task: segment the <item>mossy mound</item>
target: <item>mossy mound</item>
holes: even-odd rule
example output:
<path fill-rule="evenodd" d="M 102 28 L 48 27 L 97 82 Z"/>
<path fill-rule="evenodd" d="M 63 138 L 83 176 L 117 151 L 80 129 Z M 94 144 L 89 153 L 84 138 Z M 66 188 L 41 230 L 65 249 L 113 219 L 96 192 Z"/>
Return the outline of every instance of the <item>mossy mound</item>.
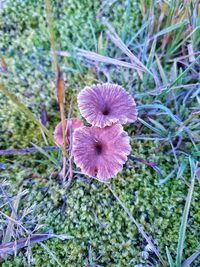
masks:
<path fill-rule="evenodd" d="M 36 169 L 34 173 L 30 157 L 23 156 L 20 164 L 16 158 L 18 167 L 7 165 L 8 170 L 13 186 L 17 193 L 20 183 L 24 184 L 23 189 L 27 189 L 29 193 L 21 202 L 20 210 L 34 204 L 38 207 L 35 212 L 38 218 L 38 223 L 44 225 L 46 230 L 53 229 L 54 233 L 73 236 L 72 240 L 61 241 L 55 237 L 44 242 L 56 256 L 63 266 L 84 266 L 89 259 L 89 251 L 92 250 L 92 260 L 102 266 L 133 266 L 137 263 L 148 263 L 141 258 L 140 254 L 147 244 L 141 237 L 136 228 L 109 190 L 107 186 L 97 181 L 87 179 L 76 174 L 71 189 L 66 192 L 59 184 L 59 177 L 49 178 L 55 166 L 49 163 L 47 171 Z M 158 185 L 158 178 L 156 172 L 149 167 L 133 163 L 129 161 L 123 171 L 111 183 L 113 189 L 143 228 L 156 243 L 162 255 L 166 255 L 164 247 L 168 246 L 173 256 L 175 256 L 181 217 L 187 191 L 187 186 L 183 184 L 182 180 L 177 180 L 173 178 L 162 186 Z M 184 259 L 193 253 L 198 245 L 198 236 L 197 232 L 200 216 L 196 209 L 198 201 L 198 192 L 196 189 L 193 196 L 189 222 L 187 228 L 187 236 L 184 253 Z M 167 156 L 162 160 L 162 152 L 158 153 L 159 143 L 151 141 L 151 146 L 148 145 L 148 157 L 159 162 L 163 172 L 167 174 L 172 167 L 172 158 Z M 41 246 L 36 244 L 32 247 L 33 259 L 32 266 L 55 266 L 55 262 L 52 258 Z M 27 261 L 26 257 L 21 251 L 14 259 L 12 255 L 2 266 L 23 266 Z M 141 158 L 146 158 L 146 142 L 138 142 L 133 144 L 133 149 Z M 63 210 L 63 199 L 65 199 L 65 204 Z M 32 160 L 39 158 L 33 156 Z"/>
<path fill-rule="evenodd" d="M 58 175 L 58 166 L 53 165 L 51 161 L 42 154 L 36 153 L 28 155 L 8 156 L 1 157 L 0 162 L 6 163 L 6 170 L 2 172 L 2 177 L 7 178 L 11 186 L 9 194 L 18 194 L 20 186 L 28 190 L 28 194 L 20 200 L 19 213 L 34 204 L 38 207 L 28 219 L 32 221 L 32 216 L 36 216 L 36 223 L 45 225 L 43 229 L 52 229 L 55 234 L 65 234 L 73 236 L 73 239 L 62 241 L 54 237 L 44 242 L 63 266 L 83 266 L 92 261 L 102 266 L 133 266 L 138 263 L 142 263 L 146 265 L 148 261 L 141 258 L 141 253 L 147 244 L 143 240 L 135 227 L 113 196 L 106 185 L 76 174 L 71 187 L 67 192 L 61 185 Z M 50 45 L 43 1 L 36 1 L 30 0 L 18 1 L 6 1 L 1 11 L 0 22 L 0 52 L 8 65 L 8 72 L 1 75 L 6 87 L 11 91 L 40 119 L 43 107 L 47 115 L 47 127 L 52 131 L 60 119 L 55 94 L 55 78 L 51 66 Z M 75 53 L 74 47 L 97 51 L 101 32 L 105 29 L 100 17 L 104 16 L 108 18 L 122 38 L 128 37 L 130 31 L 136 31 L 141 24 L 141 20 L 138 1 L 126 1 L 130 4 L 128 12 L 124 1 L 115 1 L 109 6 L 100 5 L 100 1 L 52 1 L 56 38 L 59 50 L 69 51 L 74 56 L 60 59 L 60 63 L 63 73 L 66 86 L 66 112 L 73 95 L 74 99 L 72 116 L 79 115 L 76 103 L 76 94 L 83 86 L 99 81 L 95 68 L 88 68 L 87 62 L 81 64 Z M 175 175 L 166 183 L 160 186 L 156 172 L 149 167 L 128 161 L 123 172 L 110 182 L 113 189 L 144 229 L 155 242 L 164 258 L 166 254 L 165 247 L 168 246 L 172 256 L 175 256 L 179 230 L 182 213 L 188 188 L 181 179 L 176 180 Z M 2 149 L 26 147 L 32 142 L 40 145 L 44 144 L 41 134 L 38 128 L 33 124 L 5 97 L 0 98 L 0 145 Z M 132 141 L 132 154 L 137 157 L 158 163 L 164 177 L 168 175 L 174 167 L 174 159 L 171 155 L 165 154 L 161 151 L 159 142 L 141 141 Z M 200 222 L 200 215 L 197 210 L 198 196 L 197 185 L 193 196 L 184 254 L 184 258 L 190 256 L 198 246 L 198 226 Z M 124 85 L 133 94 L 142 92 L 141 85 L 131 79 L 137 75 L 130 70 L 109 68 L 104 71 L 109 73 L 111 80 Z M 30 266 L 57 266 L 56 262 L 50 254 L 38 244 L 32 246 L 33 258 Z M 28 260 L 24 248 L 18 252 L 16 258 L 12 255 L 0 262 L 0 266 L 28 266 Z M 105 38 L 101 54 L 116 55 L 120 50 L 112 50 Z M 151 103 L 153 96 L 146 96 L 139 99 L 138 103 Z M 60 152 L 47 152 L 56 160 L 60 161 Z M 155 256 L 149 252 L 151 260 L 156 266 L 160 266 Z M 126 126 L 130 135 L 134 135 L 135 126 Z M 5 207 L 4 212 L 10 216 L 10 210 Z M 124 28 L 127 15 L 128 17 L 128 28 Z M 185 174 L 190 179 L 189 168 Z M 190 148 L 190 143 L 184 144 Z"/>

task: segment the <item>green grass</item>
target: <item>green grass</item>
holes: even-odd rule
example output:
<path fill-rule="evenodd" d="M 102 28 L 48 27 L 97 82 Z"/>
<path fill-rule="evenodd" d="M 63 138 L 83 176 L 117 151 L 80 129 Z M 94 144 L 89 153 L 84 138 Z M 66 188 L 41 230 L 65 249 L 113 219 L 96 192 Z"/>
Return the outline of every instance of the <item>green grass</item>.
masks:
<path fill-rule="evenodd" d="M 66 114 L 69 110 L 71 98 L 74 97 L 72 116 L 80 116 L 76 102 L 76 95 L 84 86 L 97 82 L 113 81 L 122 85 L 134 96 L 138 107 L 139 117 L 138 122 L 125 127 L 131 137 L 132 155 L 147 161 L 157 163 L 155 169 L 129 160 L 121 173 L 111 181 L 112 188 L 128 210 L 152 240 L 168 265 L 178 267 L 199 248 L 199 233 L 198 226 L 200 222 L 198 181 L 193 177 L 199 161 L 199 116 L 196 112 L 199 108 L 199 46 L 200 18 L 194 1 L 187 1 L 183 10 L 179 1 L 161 1 L 160 6 L 151 1 L 111 1 L 107 4 L 89 0 L 75 1 L 51 1 L 56 44 L 58 51 L 68 51 L 69 57 L 58 56 L 58 61 L 63 73 L 66 86 Z M 12 197 L 9 204 L 1 190 L 0 193 L 0 244 L 6 231 L 8 221 L 4 215 L 13 217 L 11 204 L 15 203 L 20 190 L 27 190 L 26 194 L 20 197 L 18 211 L 19 217 L 24 214 L 23 225 L 28 231 L 42 232 L 52 230 L 56 235 L 65 234 L 74 237 L 68 241 L 54 238 L 33 245 L 18 251 L 17 255 L 8 255 L 0 260 L 0 266 L 28 266 L 30 261 L 32 266 L 83 266 L 87 264 L 94 266 L 134 266 L 140 263 L 146 265 L 151 261 L 156 266 L 162 266 L 155 254 L 150 252 L 147 260 L 141 257 L 147 244 L 106 185 L 85 177 L 76 170 L 71 187 L 67 189 L 63 186 L 58 175 L 62 160 L 61 151 L 43 151 L 38 147 L 46 145 L 40 129 L 41 110 L 45 108 L 48 119 L 45 126 L 50 134 L 60 119 L 59 111 L 55 96 L 55 76 L 52 68 L 49 36 L 43 1 L 16 1 L 4 2 L 0 18 L 0 56 L 6 61 L 8 72 L 0 72 L 1 83 L 5 88 L 0 100 L 0 149 L 29 147 L 34 145 L 39 152 L 26 155 L 1 155 L 0 162 L 6 165 L 6 169 L 1 171 L 0 181 L 8 195 Z M 129 63 L 136 63 L 149 70 L 142 74 L 133 69 L 102 63 L 95 64 L 91 60 L 78 56 L 77 47 Z M 13 229 L 7 236 L 13 241 L 28 235 L 15 223 Z M 190 61 L 187 48 L 191 43 L 196 61 Z M 52 144 L 51 135 L 47 134 L 48 144 Z M 198 258 L 190 266 L 197 266 L 199 262 Z M 30 213 L 24 215 L 31 206 Z M 9 184 L 2 183 L 5 178 Z M 159 17 L 162 11 L 164 17 Z M 105 22 L 105 17 L 110 23 Z"/>

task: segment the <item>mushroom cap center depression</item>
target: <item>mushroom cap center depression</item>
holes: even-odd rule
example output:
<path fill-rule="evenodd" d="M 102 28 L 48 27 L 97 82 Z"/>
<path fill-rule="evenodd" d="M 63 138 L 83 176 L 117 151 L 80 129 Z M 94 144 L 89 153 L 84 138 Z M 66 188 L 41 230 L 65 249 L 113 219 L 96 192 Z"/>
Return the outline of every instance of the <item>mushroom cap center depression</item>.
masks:
<path fill-rule="evenodd" d="M 95 150 L 98 155 L 102 154 L 103 150 L 103 144 L 101 142 L 97 141 L 96 143 L 95 141 L 94 147 L 95 145 Z"/>
<path fill-rule="evenodd" d="M 110 114 L 110 109 L 107 104 L 103 106 L 102 110 L 102 114 L 105 115 L 105 116 Z"/>

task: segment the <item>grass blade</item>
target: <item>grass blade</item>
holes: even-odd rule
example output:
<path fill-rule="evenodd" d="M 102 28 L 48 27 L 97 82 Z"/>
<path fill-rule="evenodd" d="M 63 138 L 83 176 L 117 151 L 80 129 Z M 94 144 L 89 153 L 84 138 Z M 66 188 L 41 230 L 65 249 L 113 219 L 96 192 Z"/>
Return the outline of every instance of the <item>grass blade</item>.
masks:
<path fill-rule="evenodd" d="M 48 247 L 49 246 L 47 246 L 41 242 L 38 243 L 48 252 L 48 253 L 57 264 L 58 266 L 62 266 L 62 265 L 58 259 L 55 255 Z"/>
<path fill-rule="evenodd" d="M 164 137 L 165 137 L 163 133 L 163 132 L 156 128 L 151 125 L 142 119 L 140 118 L 137 119 L 144 125 L 150 129 L 154 132 L 158 134 L 159 136 Z"/>
<path fill-rule="evenodd" d="M 152 250 L 156 255 L 164 267 L 166 267 L 166 264 L 164 260 L 160 254 L 156 247 L 151 240 L 144 231 L 140 225 L 135 219 L 130 212 L 126 207 L 122 201 L 119 198 L 113 190 L 110 185 L 107 185 L 109 190 L 118 202 L 120 205 L 124 210 L 131 220 L 136 226 L 139 232 L 146 241 L 150 246 L 152 249 Z"/>
<path fill-rule="evenodd" d="M 54 142 L 53 137 L 47 129 L 33 114 L 24 104 L 17 100 L 16 96 L 6 89 L 3 84 L 0 84 L 0 91 L 16 105 L 19 109 L 25 113 L 30 120 L 36 124 L 39 128 L 43 130 L 44 133 L 48 136 L 50 140 Z"/>
<path fill-rule="evenodd" d="M 56 75 L 58 71 L 58 62 L 56 50 L 56 46 L 54 32 L 53 22 L 52 18 L 51 5 L 49 1 L 50 0 L 44 0 L 46 12 L 47 21 L 48 23 L 49 33 L 50 41 L 52 52 L 53 53 L 52 56 L 53 57 L 52 64 L 53 69 Z"/>
<path fill-rule="evenodd" d="M 144 28 L 147 28 L 151 20 L 149 19 L 148 21 L 144 22 L 140 29 L 135 33 L 127 44 L 127 46 L 128 48 L 130 44 L 131 45 L 136 38 L 146 29 Z"/>
<path fill-rule="evenodd" d="M 172 177 L 176 170 L 172 170 L 164 179 L 160 179 L 159 183 L 157 184 L 161 185 L 165 183 Z"/>
<path fill-rule="evenodd" d="M 144 69 L 137 65 L 132 63 L 130 63 L 120 60 L 105 56 L 98 54 L 94 52 L 89 51 L 82 49 L 76 49 L 78 57 L 85 58 L 90 60 L 104 63 L 108 64 L 112 64 L 116 66 L 124 67 L 134 69 L 139 70 L 144 72 Z M 71 55 L 67 52 L 63 51 L 57 51 L 58 55 L 62 56 L 66 56 L 68 57 Z"/>
<path fill-rule="evenodd" d="M 173 260 L 169 251 L 168 247 L 166 247 L 166 251 L 169 264 L 170 267 L 175 267 Z"/>
<path fill-rule="evenodd" d="M 52 237 L 52 235 L 50 234 L 35 234 L 26 238 L 20 239 L 13 242 L 10 242 L 3 244 L 0 245 L 0 255 L 4 254 L 9 253 L 15 252 L 17 250 L 28 246 L 29 245 L 46 240 Z"/>
<path fill-rule="evenodd" d="M 34 147 L 27 147 L 27 148 L 11 149 L 0 150 L 0 155 L 5 155 L 24 154 L 33 153 L 38 151 L 38 149 Z M 40 147 L 43 151 L 54 150 L 59 150 L 59 147 L 55 146 L 43 146 L 41 147 Z"/>
<path fill-rule="evenodd" d="M 107 22 L 109 21 L 103 20 L 104 24 L 108 27 L 109 32 L 108 35 L 109 37 L 112 41 L 119 49 L 129 57 L 129 59 L 141 68 L 142 68 L 143 71 L 150 74 L 150 75 L 154 77 L 153 75 L 143 63 L 135 56 L 123 42 L 115 31 L 113 27 Z"/>
<path fill-rule="evenodd" d="M 149 104 L 145 105 L 142 105 L 138 106 L 138 111 L 140 111 L 144 109 L 160 109 L 164 111 L 165 111 L 166 115 L 168 115 L 176 124 L 181 125 L 181 121 L 174 115 L 170 109 L 165 106 L 161 104 Z"/>
<path fill-rule="evenodd" d="M 167 130 L 166 129 L 162 124 L 155 120 L 151 118 L 149 118 L 149 121 L 162 131 L 166 133 L 164 134 L 167 134 Z"/>
<path fill-rule="evenodd" d="M 144 70 L 137 65 L 120 60 L 105 56 L 99 54 L 94 52 L 89 51 L 82 49 L 77 49 L 77 56 L 93 61 L 99 62 L 107 64 L 111 64 L 117 66 L 124 67 L 132 69 L 134 69 L 142 71 Z M 57 51 L 57 54 L 60 56 L 69 57 L 72 55 L 68 52 L 64 51 Z"/>
<path fill-rule="evenodd" d="M 55 143 L 53 136 L 49 131 L 34 115 L 24 104 L 17 100 L 16 96 L 10 92 L 5 88 L 3 84 L 0 84 L 0 91 L 16 105 L 21 111 L 25 113 L 30 120 L 31 121 L 37 125 L 40 129 L 40 130 L 44 132 L 52 143 Z M 57 146 L 60 147 L 64 154 L 67 156 L 67 152 L 62 148 L 63 147 Z"/>
<path fill-rule="evenodd" d="M 169 52 L 172 54 L 180 47 L 184 44 L 185 44 L 187 40 L 193 36 L 196 32 L 197 31 L 200 29 L 200 26 L 197 27 L 191 32 L 187 35 L 185 39 L 184 38 L 182 42 L 181 42 L 171 51 Z"/>
<path fill-rule="evenodd" d="M 8 253 L 12 253 L 19 249 L 26 247 L 30 245 L 44 241 L 51 238 L 58 238 L 61 240 L 65 240 L 74 238 L 72 236 L 62 235 L 56 235 L 52 233 L 41 233 L 39 234 L 33 234 L 25 238 L 20 239 L 13 242 L 10 242 L 3 244 L 0 245 L 0 256 L 3 254 Z"/>
<path fill-rule="evenodd" d="M 153 44 L 152 44 L 150 52 L 147 63 L 146 65 L 148 69 L 150 69 L 153 62 L 154 56 L 155 56 L 155 52 L 157 41 L 157 39 L 154 39 Z M 144 76 L 144 82 L 146 85 L 149 76 L 150 75 L 145 73 Z"/>
<path fill-rule="evenodd" d="M 200 249 L 199 249 L 188 258 L 183 262 L 182 267 L 189 267 L 194 260 L 200 255 Z"/>
<path fill-rule="evenodd" d="M 191 174 L 192 178 L 188 193 L 185 205 L 181 222 L 181 225 L 179 231 L 179 236 L 177 250 L 176 263 L 176 267 L 180 267 L 181 266 L 183 250 L 184 248 L 184 243 L 186 234 L 186 230 L 188 218 L 191 201 L 194 188 L 195 180 L 195 170 L 194 161 L 190 156 L 189 160 L 190 162 Z"/>
<path fill-rule="evenodd" d="M 184 161 L 182 161 L 177 173 L 176 179 L 180 179 L 178 178 L 182 177 L 183 174 L 186 168 L 186 162 Z"/>
<path fill-rule="evenodd" d="M 33 146 L 42 154 L 49 159 L 49 161 L 56 165 L 57 167 L 59 164 L 59 163 L 56 158 L 55 158 L 52 156 L 41 147 L 37 146 L 36 144 L 32 143 Z"/>
<path fill-rule="evenodd" d="M 126 5 L 127 5 L 124 18 L 124 23 L 122 31 L 122 39 L 124 43 L 126 40 L 127 32 L 127 28 L 128 22 L 130 11 L 130 2 L 132 1 L 128 0 L 127 1 Z"/>
<path fill-rule="evenodd" d="M 154 39 L 166 34 L 172 32 L 172 31 L 177 29 L 188 24 L 188 21 L 187 20 L 183 20 L 183 21 L 170 26 L 159 32 L 153 37 Z"/>
<path fill-rule="evenodd" d="M 163 68 L 161 64 L 160 60 L 156 54 L 155 55 L 155 56 L 157 64 L 160 74 L 161 77 L 164 85 L 167 85 L 168 82 L 167 77 Z"/>
<path fill-rule="evenodd" d="M 171 91 L 172 87 L 182 79 L 195 64 L 197 64 L 199 59 L 200 59 L 200 54 L 196 59 L 196 60 L 191 63 L 176 79 L 171 83 L 172 84 L 165 89 L 167 90 L 165 90 L 160 94 L 158 98 L 160 99 L 161 98 Z"/>
<path fill-rule="evenodd" d="M 14 222 L 10 220 L 9 219 L 8 224 L 6 230 L 6 232 L 2 242 L 3 243 L 1 244 L 6 243 L 11 241 L 11 238 L 13 234 L 13 230 Z M 19 204 L 21 197 L 21 189 L 18 195 L 17 195 L 15 200 L 14 201 L 13 205 L 14 211 L 13 210 L 10 217 L 14 219 L 17 219 L 15 215 L 17 212 Z"/>
<path fill-rule="evenodd" d="M 95 30 L 93 25 L 92 24 L 91 20 L 90 19 L 89 24 L 92 35 L 94 46 L 96 53 L 98 50 L 98 42 L 95 34 Z"/>

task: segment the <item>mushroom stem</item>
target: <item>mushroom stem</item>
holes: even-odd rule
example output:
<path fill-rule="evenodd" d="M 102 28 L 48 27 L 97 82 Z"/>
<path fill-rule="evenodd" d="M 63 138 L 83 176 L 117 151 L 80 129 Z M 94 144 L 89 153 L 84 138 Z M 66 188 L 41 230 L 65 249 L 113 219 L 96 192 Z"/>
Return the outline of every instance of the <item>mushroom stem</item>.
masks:
<path fill-rule="evenodd" d="M 60 110 L 60 114 L 62 127 L 63 145 L 62 144 L 63 151 L 66 151 L 66 129 L 67 129 L 65 125 L 65 116 L 64 105 L 65 101 L 64 88 L 64 82 L 63 78 L 62 73 L 58 67 L 57 76 L 56 85 L 57 99 L 59 106 Z M 63 165 L 61 173 L 60 172 L 61 177 L 63 180 L 64 181 L 66 173 L 66 154 L 63 153 Z M 67 157 L 68 159 L 68 154 Z"/>
<path fill-rule="evenodd" d="M 63 142 L 63 146 L 62 146 L 64 151 L 66 151 L 66 130 L 68 126 L 68 124 L 66 128 L 65 126 L 65 119 L 64 108 L 64 104 L 63 102 L 59 104 L 60 108 L 60 112 L 62 125 L 62 130 Z M 66 172 L 66 156 L 63 152 L 63 164 L 61 173 L 60 173 L 63 180 L 63 181 L 65 180 Z M 68 158 L 68 155 L 67 156 Z"/>

